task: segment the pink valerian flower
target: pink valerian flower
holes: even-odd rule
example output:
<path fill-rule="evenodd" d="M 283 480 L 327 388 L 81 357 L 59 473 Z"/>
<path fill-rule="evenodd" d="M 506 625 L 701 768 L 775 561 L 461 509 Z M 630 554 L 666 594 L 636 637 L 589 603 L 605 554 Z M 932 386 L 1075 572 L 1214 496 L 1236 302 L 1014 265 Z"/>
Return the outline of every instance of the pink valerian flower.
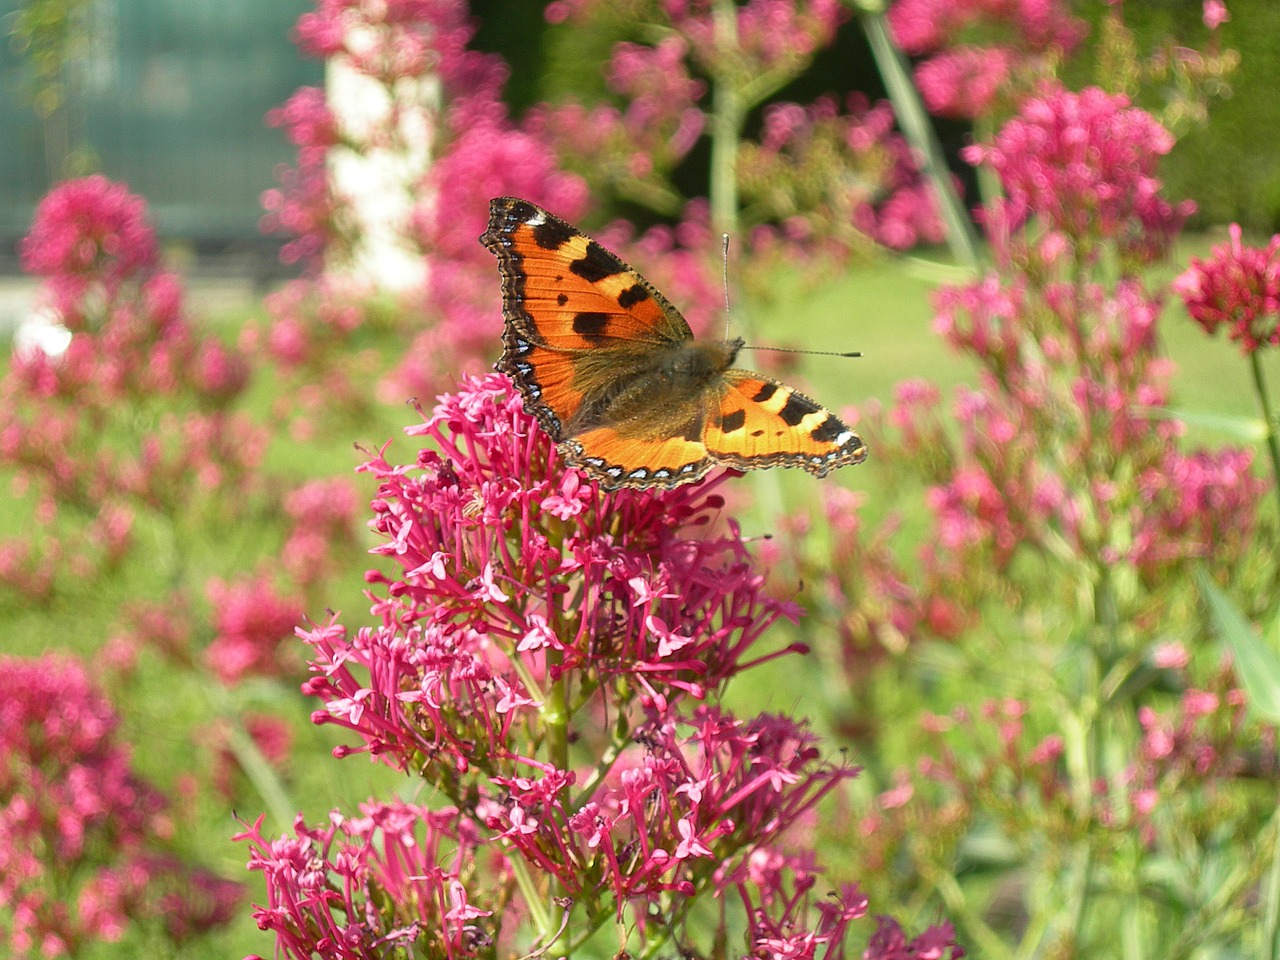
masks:
<path fill-rule="evenodd" d="M 1231 16 L 1225 3 L 1220 0 L 1204 0 L 1203 7 L 1203 22 L 1210 31 L 1214 31 L 1224 23 L 1230 20 Z"/>
<path fill-rule="evenodd" d="M 376 348 L 359 346 L 360 332 L 372 328 L 387 328 L 408 337 L 410 330 L 396 328 L 397 318 L 410 311 L 410 304 L 393 305 L 388 294 L 379 294 L 369 280 L 336 271 L 290 282 L 265 298 L 270 320 L 265 328 L 247 327 L 241 337 L 240 348 L 249 353 L 262 353 L 270 358 L 282 380 L 272 411 L 277 418 L 287 420 L 294 435 L 305 438 L 315 431 L 317 423 L 366 415 L 372 404 L 372 385 L 382 365 Z"/>
<path fill-rule="evenodd" d="M 834 98 L 824 97 L 807 106 L 783 102 L 766 107 L 759 144 L 745 143 L 739 152 L 738 171 L 745 204 L 762 224 L 771 225 L 777 239 L 807 252 L 823 251 L 843 259 L 866 248 L 871 240 L 902 250 L 921 242 L 937 242 L 943 235 L 937 212 L 904 140 L 893 131 L 893 114 L 887 101 L 870 105 L 863 94 L 850 94 L 842 109 Z M 759 226 L 751 239 L 754 247 L 760 245 Z"/>
<path fill-rule="evenodd" d="M 304 588 L 315 585 L 337 572 L 340 554 L 355 550 L 359 539 L 356 522 L 358 494 L 354 485 L 346 479 L 331 478 L 326 480 L 310 480 L 284 497 L 284 508 L 293 526 L 282 551 L 281 560 L 295 583 Z"/>
<path fill-rule="evenodd" d="M 328 153 L 347 142 L 321 88 L 302 87 L 281 107 L 266 113 L 267 125 L 283 128 L 288 139 L 298 150 L 297 166 L 280 171 L 281 187 L 269 189 L 262 194 L 261 203 L 266 212 L 260 225 L 263 232 L 287 234 L 293 236 L 281 249 L 281 260 L 286 263 L 302 263 L 317 267 L 324 252 L 332 248 L 350 249 L 354 227 L 351 213 L 342 197 L 335 192 L 329 178 Z"/>
<path fill-rule="evenodd" d="M 909 940 L 897 921 L 890 917 L 877 917 L 877 929 L 863 955 L 863 960 L 958 960 L 968 954 L 956 941 L 954 927 L 949 923 L 943 923 L 929 928 Z"/>
<path fill-rule="evenodd" d="M 554 445 L 520 404 L 507 378 L 491 374 L 446 397 L 423 425 L 408 432 L 431 438 L 439 452 L 423 450 L 416 466 L 392 465 L 379 454 L 362 467 L 380 481 L 372 527 L 387 541 L 372 552 L 392 559 L 402 571 L 395 577 L 373 571 L 366 578 L 386 591 L 373 608 L 384 622 L 351 638 L 334 623 L 301 634 L 316 649 L 309 691 L 328 700 L 331 719 L 357 731 L 373 751 L 398 764 L 417 766 L 420 755 L 449 750 L 464 767 L 486 751 L 508 763 L 515 756 L 506 741 L 513 720 L 542 697 L 528 685 L 555 660 L 553 679 L 591 673 L 606 691 L 624 683 L 642 703 L 669 705 L 686 695 L 701 698 L 743 667 L 754 641 L 790 606 L 767 599 L 735 527 L 715 537 L 708 531 L 722 504 L 711 483 L 657 494 L 625 490 L 605 495 L 594 483 L 580 480 L 569 521 L 545 507 L 545 497 L 568 493 Z M 454 728 L 473 724 L 472 744 L 438 742 Z M 359 664 L 371 669 L 370 684 L 357 680 L 350 669 Z M 432 720 L 448 701 L 452 725 Z M 511 711 L 494 711 L 502 697 L 510 697 Z"/>
<path fill-rule="evenodd" d="M 41 203 L 32 229 L 20 246 L 24 271 L 48 281 L 54 307 L 62 323 L 74 331 L 91 321 L 76 308 L 91 285 L 102 284 L 109 304 L 121 284 L 140 281 L 154 272 L 158 262 L 158 250 L 153 232 L 146 222 L 145 202 L 124 187 L 97 175 L 80 180 L 66 181 L 50 192 Z"/>
<path fill-rule="evenodd" d="M 498 778 L 509 799 L 494 805 L 485 822 L 531 863 L 553 875 L 570 896 L 585 897 L 601 883 L 612 889 L 620 916 L 625 905 L 636 899 L 654 900 L 671 889 L 691 897 L 710 878 L 718 894 L 740 886 L 749 865 L 740 854 L 775 842 L 782 830 L 802 819 L 825 795 L 858 770 L 821 763 L 813 735 L 787 718 L 764 715 L 745 722 L 716 710 L 699 708 L 688 722 L 656 721 L 638 728 L 634 737 L 644 751 L 623 756 L 587 803 L 573 803 L 573 776 L 554 769 L 542 776 Z M 762 897 L 777 893 L 788 871 L 782 871 L 768 883 L 754 882 Z"/>
<path fill-rule="evenodd" d="M 915 80 L 927 109 L 934 115 L 964 119 L 981 116 L 989 112 L 998 96 L 1006 91 L 1012 69 L 1013 53 L 998 47 L 983 49 L 966 46 L 959 46 L 938 54 L 920 64 L 915 71 Z"/>
<path fill-rule="evenodd" d="M 482 889 L 472 877 L 478 850 L 477 824 L 453 808 L 434 810 L 397 801 L 389 804 L 371 802 L 361 805 L 362 816 L 350 818 L 332 812 L 327 825 L 310 827 L 299 818 L 294 825 L 295 837 L 267 838 L 261 817 L 235 838 L 250 844 L 249 870 L 262 872 L 266 887 L 267 905 L 255 907 L 254 916 L 261 929 L 275 934 L 277 955 L 298 960 L 315 958 L 380 960 L 397 947 L 449 958 L 487 956 L 503 922 L 501 883 Z"/>
<path fill-rule="evenodd" d="M 1058 0 L 897 0 L 888 11 L 889 24 L 899 45 L 910 55 L 924 58 L 915 69 L 916 83 L 929 111 L 942 116 L 973 118 L 990 114 L 998 104 L 1012 104 L 1038 80 L 1050 74 L 1057 58 L 1072 51 L 1088 30 L 1083 22 L 1071 16 L 1068 5 Z M 990 43 L 981 42 L 988 35 Z"/>
<path fill-rule="evenodd" d="M 1085 24 L 1070 16 L 1069 6 L 1059 0 L 896 0 L 888 12 L 889 23 L 898 44 L 910 55 L 918 57 L 955 44 L 965 32 L 978 25 L 999 26 L 1013 31 L 1030 50 L 1047 51 L 1054 48 L 1069 52 L 1085 34 Z"/>
<path fill-rule="evenodd" d="M 731 47 L 726 49 L 714 23 L 712 4 L 706 0 L 664 0 L 663 7 L 674 28 L 689 41 L 694 59 L 705 71 L 714 74 L 729 57 L 734 63 L 734 68 L 746 76 L 756 76 L 772 71 L 797 74 L 817 51 L 830 44 L 840 23 L 848 16 L 848 10 L 835 0 L 751 0 L 736 7 L 736 23 Z"/>
<path fill-rule="evenodd" d="M 995 275 L 968 287 L 939 291 L 937 325 L 953 344 L 975 356 L 986 368 L 984 392 L 961 392 L 955 410 L 962 429 L 953 475 L 929 494 L 939 525 L 938 546 L 951 551 L 990 547 L 1000 569 L 1024 546 L 1062 544 L 1090 552 L 1104 545 L 1085 540 L 1117 522 L 1136 535 L 1126 555 L 1153 585 L 1191 557 L 1215 555 L 1221 540 L 1224 562 L 1245 543 L 1229 531 L 1250 529 L 1257 484 L 1234 451 L 1220 458 L 1166 453 L 1176 431 L 1173 423 L 1153 421 L 1142 408 L 1166 404 L 1169 364 L 1158 357 L 1154 326 L 1161 306 L 1135 282 L 1122 282 L 1110 296 L 1100 286 L 1053 282 L 1034 288 L 1021 281 L 1005 287 Z M 1061 462 L 1084 463 L 1124 455 L 1137 479 L 1121 492 L 1103 477 L 1075 483 L 1062 474 Z M 1046 451 L 1036 438 L 1054 433 L 1055 447 Z M 1086 534 L 1086 518 L 1095 532 Z"/>
<path fill-rule="evenodd" d="M 1265 249 L 1243 245 L 1240 225 L 1231 224 L 1228 243 L 1215 246 L 1207 259 L 1192 257 L 1188 269 L 1173 282 L 1173 289 L 1182 299 L 1191 317 L 1211 335 L 1225 327 L 1229 337 L 1238 342 L 1246 353 L 1252 353 L 1265 344 L 1280 345 L 1280 234 L 1273 236 Z"/>
<path fill-rule="evenodd" d="M 1223 664 L 1204 687 L 1191 686 L 1185 667 L 1169 667 L 1187 687 L 1175 705 L 1163 711 L 1150 704 L 1139 707 L 1137 718 L 1143 737 L 1134 758 L 1120 778 L 1124 788 L 1117 800 L 1129 799 L 1129 807 L 1108 808 L 1108 815 L 1118 828 L 1130 824 L 1140 826 L 1148 839 L 1158 828 L 1154 819 L 1161 809 L 1181 804 L 1186 796 L 1196 796 L 1196 807 L 1209 823 L 1233 821 L 1238 815 L 1239 799 L 1227 796 L 1221 788 L 1234 777 L 1255 775 L 1248 772 L 1256 767 L 1258 751 L 1269 756 L 1276 742 L 1276 729 L 1250 720 L 1245 693 L 1236 687 L 1231 664 Z"/>
<path fill-rule="evenodd" d="M 282 108 L 267 115 L 271 124 L 285 127 L 292 142 L 299 147 L 297 166 L 282 173 L 282 189 L 266 191 L 264 230 L 291 232 L 295 237 L 281 249 L 286 262 L 303 261 L 320 270 L 327 260 L 341 259 L 355 249 L 357 224 L 348 200 L 333 188 L 327 164 L 336 150 L 389 149 L 405 143 L 405 111 L 424 112 L 423 104 L 409 102 L 409 92 L 431 77 L 443 81 L 445 101 L 495 103 L 505 74 L 498 58 L 465 49 L 475 27 L 469 22 L 467 5 L 459 0 L 319 0 L 315 9 L 299 17 L 295 38 L 303 53 L 326 59 L 339 58 L 348 69 L 386 88 L 395 106 L 360 130 L 345 129 L 327 105 L 322 92 L 304 87 Z"/>
<path fill-rule="evenodd" d="M 1175 206 L 1160 196 L 1161 182 L 1155 175 L 1158 160 L 1173 147 L 1174 137 L 1149 114 L 1131 105 L 1127 97 L 1092 87 L 1078 93 L 1051 86 L 1023 104 L 1017 116 L 1004 126 L 991 145 L 966 147 L 964 158 L 972 163 L 989 162 L 999 175 L 1011 206 L 1039 218 L 1049 229 L 1059 231 L 1077 245 L 1077 256 L 1089 259 L 1098 242 L 1115 242 L 1127 262 L 1148 263 L 1164 255 L 1170 242 L 1194 207 L 1188 201 Z"/>
<path fill-rule="evenodd" d="M 1253 533 L 1257 518 L 1257 506 L 1266 491 L 1267 482 L 1250 471 L 1253 458 L 1251 451 L 1228 448 L 1212 452 L 1198 451 L 1188 454 L 1175 450 L 1167 451 L 1164 462 L 1151 467 L 1138 478 L 1141 505 L 1133 535 L 1130 559 L 1145 576 L 1152 576 L 1181 559 L 1210 558 L 1228 570 L 1240 562 L 1253 542 Z"/>
<path fill-rule="evenodd" d="M 0 897 L 11 911 L 1 937 L 14 957 L 56 956 L 95 941 L 117 941 L 130 925 L 164 916 L 174 924 L 170 932 L 175 939 L 229 921 L 240 887 L 183 866 L 158 850 L 172 832 L 162 795 L 132 772 L 128 747 L 118 740 L 119 719 L 111 705 L 90 682 L 82 665 L 68 657 L 50 655 L 37 659 L 0 657 L 0 752 L 7 760 L 0 769 Z"/>
<path fill-rule="evenodd" d="M 76 906 L 87 927 L 99 931 L 102 940 L 112 941 L 121 938 L 131 917 L 161 924 L 170 940 L 176 945 L 185 944 L 201 934 L 228 924 L 237 917 L 245 897 L 243 884 L 221 878 L 208 870 L 194 869 L 169 854 L 137 855 L 118 866 L 105 868 L 93 877 L 80 892 Z"/>
<path fill-rule="evenodd" d="M 214 578 L 206 587 L 208 599 L 214 608 L 213 619 L 216 636 L 204 653 L 207 664 L 224 684 L 233 685 L 250 676 L 287 676 L 293 670 L 288 653 L 294 648 L 290 641 L 303 613 L 302 604 L 296 599 L 280 595 L 265 576 L 253 575 L 230 584 Z"/>
<path fill-rule="evenodd" d="M 248 385 L 248 358 L 199 332 L 184 318 L 181 288 L 175 276 L 161 271 L 155 256 L 155 241 L 141 200 L 99 176 L 58 185 L 41 204 L 26 247 L 27 264 L 46 278 L 41 292 L 73 334 L 60 357 L 31 349 L 14 357 L 0 385 L 0 457 L 34 493 L 38 540 L 54 538 L 50 528 L 59 510 L 70 505 L 97 519 L 60 529 L 71 574 L 84 580 L 115 567 L 135 546 L 132 532 L 139 515 L 188 507 L 192 489 L 246 490 L 262 453 L 264 433 L 227 409 Z"/>
<path fill-rule="evenodd" d="M 830 657 L 837 659 L 852 690 L 850 709 L 838 718 L 844 735 L 858 742 L 874 742 L 881 733 L 873 713 L 855 707 L 867 701 L 886 664 L 899 663 L 924 639 L 953 640 L 970 619 L 948 590 L 947 582 L 916 576 L 900 561 L 893 547 L 899 521 L 895 515 L 870 530 L 861 517 L 862 496 L 833 484 L 822 489 L 822 509 L 826 522 L 813 537 L 797 517 L 784 541 L 790 549 L 778 552 L 772 565 L 772 589 L 780 596 L 794 596 L 799 582 L 805 584 L 812 616 L 823 626 L 818 635 L 829 634 Z"/>
<path fill-rule="evenodd" d="M 610 89 L 624 100 L 622 108 L 604 103 L 589 108 L 575 101 L 534 107 L 525 121 L 524 129 L 554 150 L 563 165 L 589 182 L 594 192 L 609 191 L 625 196 L 672 195 L 669 173 L 685 157 L 704 131 L 706 117 L 698 105 L 706 86 L 689 74 L 686 41 L 676 33 L 651 46 L 631 43 L 616 43 L 605 72 Z"/>

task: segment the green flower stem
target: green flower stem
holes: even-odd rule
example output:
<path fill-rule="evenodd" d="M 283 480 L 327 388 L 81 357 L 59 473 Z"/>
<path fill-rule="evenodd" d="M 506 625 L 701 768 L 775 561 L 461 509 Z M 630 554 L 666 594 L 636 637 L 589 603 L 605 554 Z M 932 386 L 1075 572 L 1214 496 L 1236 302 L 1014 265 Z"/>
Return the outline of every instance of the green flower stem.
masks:
<path fill-rule="evenodd" d="M 1280 957 L 1280 810 L 1271 816 L 1267 831 L 1271 834 L 1272 860 L 1269 873 L 1263 887 L 1265 908 L 1258 953 L 1259 959 Z"/>
<path fill-rule="evenodd" d="M 569 711 L 567 699 L 566 681 L 560 670 L 563 660 L 563 654 L 553 649 L 547 649 L 547 676 L 553 676 L 560 672 L 560 678 L 550 684 L 547 700 L 542 710 L 546 733 L 546 741 L 550 762 L 560 770 L 570 770 L 568 752 L 568 729 Z M 566 948 L 571 938 L 567 922 L 560 927 L 559 934 L 543 924 L 538 927 L 540 933 L 549 939 L 554 936 L 550 949 L 553 955 L 570 952 Z M 548 892 L 548 904 L 544 916 L 544 920 L 551 920 L 555 909 L 554 898 L 564 893 L 554 882 Z"/>
<path fill-rule="evenodd" d="M 736 236 L 738 232 L 738 194 L 736 176 L 736 161 L 739 150 L 741 131 L 744 120 L 742 103 L 733 77 L 722 71 L 714 79 L 711 125 L 711 147 L 709 196 L 711 221 L 714 230 Z M 737 48 L 737 9 L 733 0 L 714 0 L 713 18 L 716 47 L 732 61 L 731 52 Z"/>
<path fill-rule="evenodd" d="M 1259 351 L 1255 350 L 1250 355 L 1250 359 L 1255 388 L 1267 427 L 1266 437 L 1273 470 L 1273 488 L 1280 499 L 1280 440 L 1277 436 L 1275 411 L 1271 401 L 1259 355 Z"/>
<path fill-rule="evenodd" d="M 223 688 L 211 685 L 210 694 L 216 713 L 228 724 L 228 745 L 237 762 L 257 791 L 282 831 L 290 829 L 299 809 L 273 766 L 263 755 L 253 738 L 243 725 L 241 713 Z"/>
<path fill-rule="evenodd" d="M 513 852 L 507 859 L 530 915 L 530 921 L 538 933 L 538 942 L 548 942 L 556 933 L 557 926 L 540 897 L 540 893 L 527 865 L 519 853 Z"/>
<path fill-rule="evenodd" d="M 940 143 L 914 84 L 905 58 L 892 39 L 883 10 L 883 3 L 858 2 L 860 19 L 903 134 L 920 159 L 922 173 L 928 178 L 947 230 L 948 240 L 952 253 L 961 264 L 976 274 L 983 262 L 976 233 L 961 200 L 955 191 Z"/>

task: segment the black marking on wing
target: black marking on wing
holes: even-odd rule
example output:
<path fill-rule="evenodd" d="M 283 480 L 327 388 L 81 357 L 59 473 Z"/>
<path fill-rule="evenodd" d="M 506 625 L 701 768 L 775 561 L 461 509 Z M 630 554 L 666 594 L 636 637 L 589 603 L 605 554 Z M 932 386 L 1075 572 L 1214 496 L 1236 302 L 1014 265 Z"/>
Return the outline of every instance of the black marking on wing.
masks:
<path fill-rule="evenodd" d="M 739 409 L 721 418 L 720 426 L 722 431 L 727 434 L 742 429 L 745 423 L 746 413 L 745 409 Z"/>
<path fill-rule="evenodd" d="M 770 382 L 765 382 L 756 394 L 752 399 L 757 402 L 762 403 L 770 399 L 778 389 L 778 384 Z"/>
<path fill-rule="evenodd" d="M 825 420 L 811 431 L 810 435 L 815 441 L 829 443 L 835 442 L 839 436 L 847 430 L 844 424 L 834 416 L 829 415 Z"/>
<path fill-rule="evenodd" d="M 608 277 L 626 271 L 624 264 L 593 240 L 588 243 L 583 257 L 571 262 L 569 267 L 570 271 L 591 283 L 596 283 Z"/>
<path fill-rule="evenodd" d="M 549 250 L 559 249 L 562 245 L 576 235 L 575 231 L 567 224 L 557 219 L 547 218 L 543 222 L 532 227 L 532 232 L 535 243 L 541 248 Z M 535 215 L 532 211 L 525 217 L 526 221 Z"/>
<path fill-rule="evenodd" d="M 807 416 L 820 410 L 821 408 L 798 393 L 792 392 L 778 415 L 790 426 L 796 426 Z"/>
<path fill-rule="evenodd" d="M 574 333 L 586 339 L 605 337 L 610 318 L 607 313 L 592 311 L 584 311 L 575 314 L 572 325 Z"/>
<path fill-rule="evenodd" d="M 630 307 L 649 298 L 648 292 L 639 284 L 633 284 L 621 293 L 618 297 L 618 304 L 625 309 Z"/>

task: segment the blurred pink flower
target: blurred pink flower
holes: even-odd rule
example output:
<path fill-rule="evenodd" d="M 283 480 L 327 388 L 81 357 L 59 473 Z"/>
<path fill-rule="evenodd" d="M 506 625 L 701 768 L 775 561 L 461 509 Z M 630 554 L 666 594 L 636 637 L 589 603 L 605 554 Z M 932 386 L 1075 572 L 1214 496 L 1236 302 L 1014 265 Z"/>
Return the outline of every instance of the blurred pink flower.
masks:
<path fill-rule="evenodd" d="M 17 957 L 54 956 L 85 948 L 93 941 L 117 941 L 135 923 L 163 918 L 173 942 L 229 921 L 241 895 L 241 886 L 191 868 L 160 851 L 172 832 L 164 797 L 132 771 L 129 746 L 120 740 L 118 714 L 90 681 L 82 665 L 68 656 L 49 655 L 36 659 L 0 656 L 0 799 L 0 900 L 9 910 L 0 941 Z"/>
<path fill-rule="evenodd" d="M 959 46 L 943 52 L 921 63 L 915 70 L 916 83 L 928 110 L 939 117 L 972 118 L 986 113 L 1009 80 L 1011 55 L 1000 47 L 982 48 Z"/>
<path fill-rule="evenodd" d="M 292 639 L 303 614 L 302 604 L 294 598 L 280 596 L 264 576 L 248 575 L 231 584 L 214 578 L 206 587 L 207 596 L 214 609 L 212 617 L 217 634 L 204 654 L 207 664 L 225 685 L 234 685 L 249 676 L 286 676 L 291 669 L 288 654 L 293 651 Z"/>
<path fill-rule="evenodd" d="M 1203 7 L 1203 21 L 1206 27 L 1212 31 L 1217 29 L 1221 24 L 1230 20 L 1231 16 L 1225 3 L 1220 0 L 1204 0 Z"/>
<path fill-rule="evenodd" d="M 1243 245 L 1241 226 L 1233 223 L 1229 229 L 1229 242 L 1214 247 L 1208 259 L 1192 257 L 1188 269 L 1173 282 L 1173 289 L 1183 300 L 1190 315 L 1211 335 L 1224 326 L 1230 338 L 1239 342 L 1246 353 L 1252 353 L 1265 344 L 1280 345 L 1280 234 L 1273 236 L 1265 249 Z"/>
<path fill-rule="evenodd" d="M 1193 207 L 1188 201 L 1174 206 L 1160 196 L 1161 182 L 1155 175 L 1159 158 L 1173 147 L 1174 137 L 1146 112 L 1131 106 L 1127 97 L 1090 87 L 1078 93 L 1051 86 L 1023 104 L 1018 114 L 1004 126 L 991 145 L 967 147 L 963 154 L 970 163 L 989 162 L 999 175 L 1012 208 L 1033 213 L 1077 243 L 1110 240 L 1118 244 L 1123 252 L 1148 262 L 1161 257 Z"/>

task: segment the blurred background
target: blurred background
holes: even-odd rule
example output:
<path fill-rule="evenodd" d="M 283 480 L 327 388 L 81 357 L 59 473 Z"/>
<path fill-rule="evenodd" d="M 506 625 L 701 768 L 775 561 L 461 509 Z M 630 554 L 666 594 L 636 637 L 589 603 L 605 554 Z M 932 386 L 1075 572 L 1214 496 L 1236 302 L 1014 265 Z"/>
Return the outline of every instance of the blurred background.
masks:
<path fill-rule="evenodd" d="M 324 84 L 324 64 L 299 54 L 289 36 L 297 16 L 312 6 L 304 0 L 182 0 L 84 0 L 78 3 L 2 0 L 0 9 L 0 276 L 17 273 L 16 242 L 29 228 L 37 200 L 59 179 L 99 171 L 145 197 L 161 237 L 197 261 L 201 268 L 264 280 L 280 272 L 275 256 L 281 242 L 260 232 L 260 194 L 274 183 L 274 170 L 294 157 L 282 133 L 265 125 L 263 117 L 299 87 Z M 1162 170 L 1171 195 L 1196 199 L 1199 225 L 1241 221 L 1246 228 L 1271 233 L 1280 223 L 1280 153 L 1268 131 L 1280 130 L 1280 101 L 1268 94 L 1280 86 L 1280 5 L 1270 0 L 1232 0 L 1228 41 L 1242 53 L 1230 100 L 1216 104 L 1206 127 L 1188 130 Z M 547 25 L 541 1 L 471 3 L 478 28 L 473 47 L 501 54 L 513 70 L 504 96 L 517 116 L 532 103 L 576 94 L 586 100 L 604 85 L 600 72 L 614 38 L 603 32 Z M 772 99 L 805 102 L 820 94 L 863 90 L 874 102 L 885 94 L 858 20 L 852 17 L 804 75 Z M 1126 21 L 1139 39 L 1194 32 L 1201 15 L 1201 0 L 1158 0 L 1126 7 Z M 65 35 L 62 64 L 37 55 L 18 27 L 24 12 Z M 967 123 L 934 118 L 949 156 L 971 137 Z M 1097 44 L 1106 0 L 1077 0 L 1073 7 L 1092 27 L 1087 44 Z M 686 166 L 696 178 L 706 168 L 695 155 Z M 972 168 L 955 162 L 957 176 L 968 176 Z M 688 193 L 702 193 L 703 185 L 690 183 Z"/>

